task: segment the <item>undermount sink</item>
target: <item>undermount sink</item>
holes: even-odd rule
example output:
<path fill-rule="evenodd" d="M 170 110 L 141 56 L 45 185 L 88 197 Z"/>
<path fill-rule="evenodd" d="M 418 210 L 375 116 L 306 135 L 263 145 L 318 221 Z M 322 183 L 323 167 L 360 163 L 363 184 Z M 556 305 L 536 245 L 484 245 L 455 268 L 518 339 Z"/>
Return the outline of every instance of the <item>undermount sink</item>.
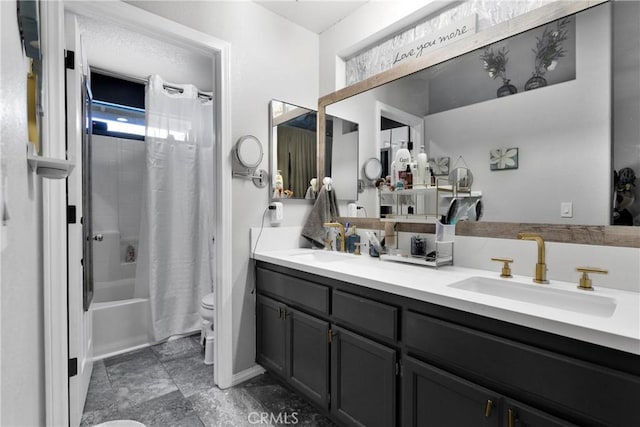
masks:
<path fill-rule="evenodd" d="M 502 279 L 494 279 L 486 277 L 471 277 L 448 286 L 452 288 L 509 299 L 591 315 L 602 317 L 611 317 L 615 310 L 617 305 L 616 299 L 591 293 L 578 293 L 582 291 L 574 291 L 552 288 L 547 285 L 525 284 Z"/>
<path fill-rule="evenodd" d="M 316 250 L 292 255 L 295 259 L 302 261 L 325 262 L 343 261 L 348 258 L 350 254 L 336 252 L 324 250 Z"/>

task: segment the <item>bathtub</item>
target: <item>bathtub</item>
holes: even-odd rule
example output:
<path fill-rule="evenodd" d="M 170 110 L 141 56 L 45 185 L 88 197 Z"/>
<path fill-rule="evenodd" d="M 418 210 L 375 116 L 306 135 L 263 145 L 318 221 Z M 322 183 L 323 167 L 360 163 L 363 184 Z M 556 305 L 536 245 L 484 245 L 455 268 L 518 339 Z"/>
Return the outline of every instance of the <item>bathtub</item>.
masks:
<path fill-rule="evenodd" d="M 145 298 L 133 298 L 134 279 L 125 279 L 114 282 L 96 282 L 94 298 L 91 308 L 93 315 L 93 334 L 94 360 L 98 360 L 115 355 L 151 345 L 153 341 L 149 333 L 150 311 L 149 300 Z M 104 301 L 104 298 L 119 297 L 127 294 L 131 297 Z M 112 291 L 113 295 L 109 295 L 107 291 Z"/>
<path fill-rule="evenodd" d="M 151 319 L 150 304 L 148 298 L 135 298 L 135 262 L 123 262 L 124 256 L 124 249 L 120 241 L 120 234 L 116 231 L 102 231 L 103 241 L 93 242 L 94 260 L 94 294 L 90 309 L 93 318 L 92 323 L 94 360 L 99 360 L 119 354 L 156 344 L 151 332 Z M 170 337 L 170 340 L 197 333 L 201 329 L 197 329 L 183 334 Z"/>
<path fill-rule="evenodd" d="M 149 300 L 145 298 L 134 298 L 135 272 L 135 263 L 122 263 L 120 236 L 117 231 L 102 231 L 103 241 L 94 243 L 94 294 L 93 301 L 90 307 L 93 319 L 93 343 L 94 361 L 154 344 L 150 332 L 150 309 Z"/>

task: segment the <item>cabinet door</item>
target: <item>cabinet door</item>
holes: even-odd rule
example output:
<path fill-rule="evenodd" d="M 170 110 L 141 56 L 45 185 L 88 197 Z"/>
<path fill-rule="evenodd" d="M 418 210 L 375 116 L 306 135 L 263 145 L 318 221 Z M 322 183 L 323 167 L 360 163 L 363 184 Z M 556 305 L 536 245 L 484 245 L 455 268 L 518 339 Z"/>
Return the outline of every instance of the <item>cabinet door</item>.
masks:
<path fill-rule="evenodd" d="M 288 320 L 288 332 L 287 361 L 288 371 L 287 375 L 292 385 L 310 399 L 324 408 L 328 408 L 329 402 L 329 344 L 328 339 L 329 323 L 293 309 L 287 308 L 286 316 Z"/>
<path fill-rule="evenodd" d="M 403 359 L 402 392 L 403 407 L 402 412 L 403 426 L 427 427 L 500 426 L 500 395 L 435 367 L 408 357 Z"/>
<path fill-rule="evenodd" d="M 283 376 L 286 374 L 286 323 L 284 319 L 285 305 L 262 295 L 258 295 L 256 303 L 256 341 L 256 361 L 266 369 Z"/>
<path fill-rule="evenodd" d="M 503 426 L 508 427 L 576 427 L 575 425 L 519 402 L 509 399 L 504 399 L 504 415 Z"/>
<path fill-rule="evenodd" d="M 396 352 L 392 349 L 336 326 L 332 324 L 331 365 L 331 413 L 343 423 L 350 425 L 373 427 L 392 427 L 396 425 Z"/>

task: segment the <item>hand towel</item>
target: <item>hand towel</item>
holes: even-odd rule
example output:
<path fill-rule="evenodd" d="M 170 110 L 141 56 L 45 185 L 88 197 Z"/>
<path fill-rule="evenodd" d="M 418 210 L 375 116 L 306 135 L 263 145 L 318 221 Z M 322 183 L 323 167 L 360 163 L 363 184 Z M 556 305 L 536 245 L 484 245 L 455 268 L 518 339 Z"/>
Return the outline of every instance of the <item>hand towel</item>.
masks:
<path fill-rule="evenodd" d="M 336 197 L 334 191 L 329 191 L 323 186 L 320 191 L 312 209 L 309 214 L 300 234 L 317 246 L 324 247 L 325 244 L 326 230 L 323 223 L 330 222 L 339 215 Z"/>

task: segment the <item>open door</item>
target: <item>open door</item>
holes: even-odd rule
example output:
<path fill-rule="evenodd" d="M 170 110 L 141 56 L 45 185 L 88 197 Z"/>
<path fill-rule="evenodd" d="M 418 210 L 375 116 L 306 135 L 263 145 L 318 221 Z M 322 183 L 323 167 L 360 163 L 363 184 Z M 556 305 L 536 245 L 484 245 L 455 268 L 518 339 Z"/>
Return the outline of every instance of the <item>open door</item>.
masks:
<path fill-rule="evenodd" d="M 71 427 L 79 426 L 87 393 L 93 366 L 92 313 L 90 307 L 93 291 L 92 247 L 93 239 L 91 225 L 91 182 L 89 173 L 91 157 L 91 94 L 89 80 L 90 73 L 83 52 L 76 16 L 66 13 L 65 17 L 66 61 L 67 147 L 68 154 L 76 159 L 76 167 L 68 179 L 67 195 L 68 205 L 68 268 L 69 274 L 68 287 L 69 399 L 69 419 Z"/>
<path fill-rule="evenodd" d="M 82 208 L 83 257 L 82 259 L 83 273 L 83 311 L 88 311 L 93 298 L 94 288 L 93 259 L 93 240 L 102 241 L 102 235 L 93 236 L 92 193 L 92 182 L 91 173 L 92 151 L 91 139 L 93 130 L 92 127 L 92 97 L 89 78 L 91 70 L 87 70 L 87 75 L 83 73 L 82 78 L 81 96 L 83 125 L 82 130 Z"/>

